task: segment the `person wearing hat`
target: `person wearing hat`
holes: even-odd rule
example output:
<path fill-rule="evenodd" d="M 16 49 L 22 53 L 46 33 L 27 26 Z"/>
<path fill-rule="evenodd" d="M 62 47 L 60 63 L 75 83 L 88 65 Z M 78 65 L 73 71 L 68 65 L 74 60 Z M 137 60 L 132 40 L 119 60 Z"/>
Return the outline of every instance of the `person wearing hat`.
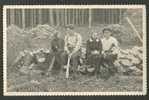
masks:
<path fill-rule="evenodd" d="M 79 63 L 79 57 L 81 53 L 81 49 L 80 51 L 82 43 L 82 39 L 81 35 L 73 30 L 74 29 L 73 25 L 68 25 L 67 27 L 66 25 L 66 30 L 67 32 L 65 38 L 65 43 L 64 47 L 65 53 L 64 55 L 65 59 L 64 65 L 65 65 L 67 64 L 68 56 L 71 56 L 70 65 L 72 65 L 70 68 L 74 74 L 73 76 L 75 77 L 75 73 L 77 72 L 77 68 Z"/>
<path fill-rule="evenodd" d="M 58 74 L 61 69 L 62 65 L 63 65 L 63 61 L 62 54 L 64 51 L 64 41 L 62 38 L 61 39 L 59 35 L 61 34 L 57 31 L 55 31 L 55 34 L 54 32 L 53 37 L 51 41 L 51 54 L 52 60 L 54 56 L 55 58 L 55 59 L 52 70 L 53 72 L 53 74 Z"/>
<path fill-rule="evenodd" d="M 92 73 L 96 74 L 97 78 L 100 70 L 101 56 L 102 48 L 102 44 L 101 41 L 98 37 L 98 33 L 94 32 L 93 32 L 89 40 L 87 40 L 86 47 L 86 53 L 87 65 L 89 65 L 91 66 L 87 69 L 91 69 L 89 68 L 93 69 L 94 68 L 93 72 Z"/>
<path fill-rule="evenodd" d="M 112 30 L 108 28 L 104 28 L 106 29 L 103 29 L 103 32 L 102 30 L 104 38 L 102 40 L 103 52 L 102 50 L 103 58 L 103 62 L 107 64 L 109 67 L 109 71 L 112 73 L 110 74 L 114 74 L 116 71 L 116 69 L 114 65 L 114 62 L 117 58 L 118 53 L 119 49 L 119 44 L 116 38 L 112 36 Z"/>

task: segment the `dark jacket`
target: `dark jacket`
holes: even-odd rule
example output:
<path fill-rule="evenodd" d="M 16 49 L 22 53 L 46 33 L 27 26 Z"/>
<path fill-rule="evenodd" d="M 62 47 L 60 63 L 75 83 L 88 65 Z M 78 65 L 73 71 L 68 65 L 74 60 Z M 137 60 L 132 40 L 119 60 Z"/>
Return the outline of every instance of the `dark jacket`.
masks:
<path fill-rule="evenodd" d="M 52 52 L 60 52 L 64 51 L 64 40 L 60 38 L 55 37 L 55 39 L 54 37 L 52 41 L 51 42 L 51 48 Z"/>
<path fill-rule="evenodd" d="M 86 51 L 86 57 L 87 57 L 92 54 L 90 53 L 96 50 L 99 51 L 100 55 L 102 51 L 102 43 L 100 39 L 94 39 L 90 38 L 87 42 Z"/>

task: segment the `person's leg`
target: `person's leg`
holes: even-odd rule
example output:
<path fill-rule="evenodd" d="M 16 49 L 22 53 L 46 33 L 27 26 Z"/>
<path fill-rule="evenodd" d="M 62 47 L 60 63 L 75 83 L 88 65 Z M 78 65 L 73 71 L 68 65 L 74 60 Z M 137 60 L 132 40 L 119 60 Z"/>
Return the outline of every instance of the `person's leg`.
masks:
<path fill-rule="evenodd" d="M 68 58 L 68 54 L 65 52 L 64 51 L 61 55 L 61 61 L 62 65 L 67 65 Z"/>
<path fill-rule="evenodd" d="M 116 69 L 114 63 L 114 62 L 116 59 L 116 55 L 110 54 L 109 54 L 106 59 L 107 62 L 109 66 L 109 70 L 111 75 L 114 75 L 116 73 Z"/>
<path fill-rule="evenodd" d="M 100 72 L 100 68 L 102 57 L 101 55 L 98 55 L 96 59 L 96 73 L 95 71 L 96 77 L 98 77 Z"/>
<path fill-rule="evenodd" d="M 75 77 L 77 73 L 78 64 L 79 62 L 79 58 L 80 52 L 79 51 L 75 53 L 71 56 L 72 66 L 71 66 L 73 73 L 74 78 Z"/>

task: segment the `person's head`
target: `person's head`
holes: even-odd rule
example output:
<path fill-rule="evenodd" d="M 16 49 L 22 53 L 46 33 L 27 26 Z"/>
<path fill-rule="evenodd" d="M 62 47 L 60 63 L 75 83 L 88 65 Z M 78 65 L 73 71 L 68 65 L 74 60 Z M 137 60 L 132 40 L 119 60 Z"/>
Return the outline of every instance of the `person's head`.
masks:
<path fill-rule="evenodd" d="M 74 30 L 73 32 L 74 26 L 72 24 L 71 25 L 67 25 L 66 28 L 67 33 L 70 35 L 74 35 Z"/>
<path fill-rule="evenodd" d="M 55 30 L 53 36 L 55 37 L 53 38 L 58 38 L 59 36 L 59 32 Z"/>
<path fill-rule="evenodd" d="M 94 39 L 97 39 L 98 37 L 98 33 L 97 32 L 93 32 L 91 37 Z"/>
<path fill-rule="evenodd" d="M 103 31 L 103 35 L 105 38 L 109 38 L 112 34 L 112 30 L 108 28 L 107 28 L 103 29 L 102 33 Z"/>

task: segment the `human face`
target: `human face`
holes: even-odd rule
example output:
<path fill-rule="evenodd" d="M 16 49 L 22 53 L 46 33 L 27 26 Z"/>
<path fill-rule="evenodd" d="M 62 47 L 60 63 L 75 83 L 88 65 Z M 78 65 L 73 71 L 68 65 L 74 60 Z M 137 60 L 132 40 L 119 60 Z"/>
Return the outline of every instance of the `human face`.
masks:
<path fill-rule="evenodd" d="M 68 28 L 66 29 L 68 34 L 70 35 L 74 35 L 74 34 L 73 30 L 72 30 Z"/>
<path fill-rule="evenodd" d="M 112 33 L 109 31 L 104 31 L 104 37 L 108 39 L 110 37 Z"/>
<path fill-rule="evenodd" d="M 98 36 L 98 34 L 94 32 L 92 35 L 92 38 L 96 39 Z"/>
<path fill-rule="evenodd" d="M 54 32 L 54 37 L 57 38 L 59 38 L 59 32 L 57 31 Z"/>

